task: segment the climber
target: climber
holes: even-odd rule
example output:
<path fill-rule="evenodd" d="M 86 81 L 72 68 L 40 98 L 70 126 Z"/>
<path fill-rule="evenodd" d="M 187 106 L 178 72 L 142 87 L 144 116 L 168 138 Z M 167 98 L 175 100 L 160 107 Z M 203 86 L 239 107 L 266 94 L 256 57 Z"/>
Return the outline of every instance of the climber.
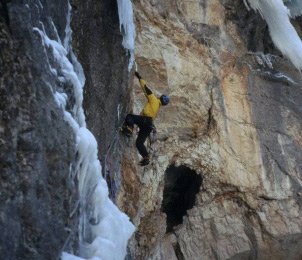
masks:
<path fill-rule="evenodd" d="M 129 137 L 132 135 L 135 123 L 139 128 L 138 136 L 136 140 L 136 146 L 140 154 L 144 158 L 138 163 L 142 166 L 148 165 L 150 161 L 149 153 L 148 153 L 144 143 L 154 128 L 153 120 L 156 118 L 158 112 L 161 105 L 166 106 L 169 102 L 169 95 L 162 95 L 158 99 L 147 86 L 145 82 L 137 71 L 135 71 L 135 76 L 137 77 L 145 95 L 148 101 L 145 105 L 140 115 L 128 114 L 125 119 L 125 120 L 121 129 L 122 133 Z"/>

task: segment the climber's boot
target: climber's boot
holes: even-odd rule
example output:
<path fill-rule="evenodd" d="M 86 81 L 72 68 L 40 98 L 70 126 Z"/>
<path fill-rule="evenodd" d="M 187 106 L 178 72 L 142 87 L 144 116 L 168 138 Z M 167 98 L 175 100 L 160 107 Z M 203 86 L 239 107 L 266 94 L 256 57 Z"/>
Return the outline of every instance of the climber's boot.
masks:
<path fill-rule="evenodd" d="M 144 157 L 139 163 L 139 165 L 144 166 L 148 165 L 150 162 L 150 161 L 149 157 Z"/>
<path fill-rule="evenodd" d="M 125 125 L 123 125 L 120 129 L 120 130 L 122 133 L 124 135 L 128 137 L 131 137 L 133 133 L 133 128 L 129 126 Z"/>

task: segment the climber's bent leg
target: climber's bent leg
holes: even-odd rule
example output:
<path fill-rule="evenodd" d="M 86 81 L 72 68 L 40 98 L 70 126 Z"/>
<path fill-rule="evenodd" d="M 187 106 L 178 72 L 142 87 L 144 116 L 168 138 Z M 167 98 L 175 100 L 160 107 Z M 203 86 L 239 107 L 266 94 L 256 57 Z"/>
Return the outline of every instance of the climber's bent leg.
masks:
<path fill-rule="evenodd" d="M 121 132 L 125 135 L 129 137 L 132 136 L 134 126 L 135 122 L 135 119 L 134 119 L 136 115 L 128 114 L 126 117 L 122 127 L 121 128 Z"/>
<path fill-rule="evenodd" d="M 150 134 L 152 130 L 149 126 L 144 127 L 140 128 L 136 142 L 136 146 L 140 154 L 143 158 L 141 162 L 140 161 L 140 165 L 145 165 L 149 164 L 150 159 L 149 157 L 149 153 L 148 153 L 146 148 L 144 144 L 147 138 Z"/>

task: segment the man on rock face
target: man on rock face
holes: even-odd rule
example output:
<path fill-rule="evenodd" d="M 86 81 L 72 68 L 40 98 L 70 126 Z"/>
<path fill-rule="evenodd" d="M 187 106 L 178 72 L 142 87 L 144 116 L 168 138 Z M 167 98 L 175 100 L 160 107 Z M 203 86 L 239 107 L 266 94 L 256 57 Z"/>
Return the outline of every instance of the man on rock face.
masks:
<path fill-rule="evenodd" d="M 169 95 L 162 95 L 158 99 L 147 86 L 145 80 L 143 80 L 139 73 L 136 70 L 135 75 L 138 79 L 144 93 L 147 99 L 147 103 L 145 104 L 143 109 L 140 115 L 128 114 L 125 119 L 124 123 L 122 127 L 122 132 L 127 136 L 131 136 L 133 132 L 134 125 L 136 124 L 139 128 L 138 136 L 136 140 L 136 146 L 140 154 L 144 158 L 140 161 L 140 165 L 144 166 L 149 164 L 150 160 L 149 154 L 144 144 L 144 143 L 154 128 L 153 120 L 155 119 L 162 104 L 164 106 L 169 103 Z"/>

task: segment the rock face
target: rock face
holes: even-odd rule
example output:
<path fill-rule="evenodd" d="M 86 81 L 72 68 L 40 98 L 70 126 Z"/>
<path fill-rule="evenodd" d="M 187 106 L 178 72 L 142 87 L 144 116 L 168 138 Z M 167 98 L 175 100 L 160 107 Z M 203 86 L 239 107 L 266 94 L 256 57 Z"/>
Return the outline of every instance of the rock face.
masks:
<path fill-rule="evenodd" d="M 77 156 L 75 152 L 75 141 L 74 133 L 64 117 L 64 113 L 56 101 L 54 94 L 65 93 L 68 97 L 66 108 L 70 113 L 75 101 L 73 83 L 65 79 L 60 66 L 60 60 L 52 54 L 56 51 L 42 36 L 43 33 L 51 40 L 64 44 L 69 34 L 67 26 L 69 6 L 68 1 L 43 1 L 35 0 L 18 3 L 14 1 L 0 1 L 0 111 L 1 115 L 0 128 L 0 163 L 1 181 L 0 230 L 2 234 L 0 241 L 0 255 L 8 259 L 57 259 L 63 250 L 77 254 L 78 248 L 78 229 L 77 184 L 71 178 Z M 128 78 L 130 74 L 127 71 L 129 56 L 122 46 L 122 37 L 120 33 L 117 3 L 109 1 L 72 1 L 73 48 L 83 66 L 86 81 L 84 103 L 88 126 L 97 138 L 99 145 L 99 157 L 103 164 L 103 169 L 109 181 L 114 173 L 120 171 L 119 158 L 121 154 L 123 142 L 116 141 L 118 127 L 122 122 L 129 104 Z"/>
<path fill-rule="evenodd" d="M 76 0 L 72 2 L 73 14 L 72 22 L 73 34 L 73 46 L 79 60 L 84 70 L 86 78 L 84 98 L 84 108 L 88 127 L 97 139 L 99 146 L 99 154 L 103 167 L 105 171 L 105 158 L 109 148 L 113 145 L 112 142 L 116 137 L 116 131 L 122 123 L 129 105 L 129 92 L 128 88 L 129 82 L 129 74 L 127 69 L 129 57 L 126 51 L 122 46 L 122 36 L 120 32 L 117 2 L 109 0 L 101 1 L 90 0 L 88 1 L 80 1 Z M 118 153 L 115 153 L 115 160 L 118 160 Z M 110 157 L 113 151 L 109 151 Z"/>
<path fill-rule="evenodd" d="M 302 255 L 301 180 L 302 145 L 301 126 L 302 77 L 271 43 L 265 23 L 258 14 L 246 10 L 243 0 L 191 0 L 133 0 L 137 30 L 136 57 L 139 71 L 156 94 L 167 93 L 171 96 L 171 103 L 162 109 L 155 123 L 157 127 L 157 142 L 152 145 L 152 165 L 143 168 L 137 167 L 138 157 L 133 138 L 120 137 L 116 131 L 127 111 L 139 112 L 145 101 L 136 80 L 129 79 L 127 54 L 121 45 L 116 1 L 74 0 L 72 21 L 74 49 L 83 67 L 86 78 L 84 102 L 88 126 L 98 140 L 103 172 L 108 178 L 112 196 L 120 207 L 130 216 L 138 229 L 129 244 L 129 259 L 300 259 Z M 77 216 L 69 217 L 77 196 L 74 185 L 68 177 L 75 154 L 75 142 L 73 134 L 53 96 L 55 90 L 71 91 L 69 84 L 61 84 L 48 65 L 47 52 L 38 34 L 33 31 L 33 27 L 44 30 L 50 38 L 64 40 L 68 2 L 60 0 L 34 0 L 20 3 L 16 1 L 0 1 L 0 170 L 1 174 L 0 213 L 0 255 L 8 259 L 56 259 L 68 245 L 70 253 L 77 250 Z M 300 34 L 301 17 L 294 21 Z M 133 86 L 132 93 L 128 93 L 128 84 Z"/>
<path fill-rule="evenodd" d="M 63 112 L 55 102 L 52 87 L 58 86 L 57 77 L 51 73 L 46 62 L 47 58 L 45 49 L 38 34 L 33 31 L 33 27 L 44 29 L 50 37 L 55 38 L 57 33 L 62 40 L 65 36 L 66 19 L 68 7 L 67 1 L 51 1 L 43 1 L 43 5 L 38 1 L 30 1 L 26 4 L 15 1 L 1 1 L 0 6 L 0 111 L 0 176 L 1 180 L 0 207 L 1 216 L 0 221 L 0 252 L 1 258 L 10 259 L 56 259 L 60 254 L 66 240 L 69 236 L 70 226 L 77 226 L 75 220 L 69 218 L 72 191 L 68 177 L 74 152 L 74 138 L 73 133 L 67 122 L 63 118 Z"/>
<path fill-rule="evenodd" d="M 136 60 L 141 74 L 155 93 L 168 93 L 171 97 L 171 103 L 162 109 L 155 123 L 157 127 L 157 143 L 153 145 L 152 164 L 142 169 L 137 166 L 138 156 L 136 150 L 125 153 L 122 163 L 123 185 L 118 198 L 118 203 L 132 219 L 138 228 L 130 243 L 129 258 L 139 259 L 299 259 L 302 255 L 301 181 L 302 165 L 301 133 L 302 127 L 302 78 L 298 71 L 274 48 L 265 23 L 257 13 L 247 11 L 243 1 L 205 1 L 199 0 L 155 1 L 134 1 L 137 33 L 136 50 Z M 177 182 L 166 181 L 169 167 L 181 169 L 185 166 L 202 177 L 202 183 L 196 196 L 188 203 L 179 195 L 165 197 L 164 189 L 177 190 Z M 171 223 L 164 212 L 162 203 L 167 201 L 176 207 L 182 208 L 193 202 L 193 208 L 187 210 L 182 222 L 171 229 L 166 229 Z M 135 96 L 134 111 L 138 113 L 145 100 L 135 79 L 132 90 Z"/>

